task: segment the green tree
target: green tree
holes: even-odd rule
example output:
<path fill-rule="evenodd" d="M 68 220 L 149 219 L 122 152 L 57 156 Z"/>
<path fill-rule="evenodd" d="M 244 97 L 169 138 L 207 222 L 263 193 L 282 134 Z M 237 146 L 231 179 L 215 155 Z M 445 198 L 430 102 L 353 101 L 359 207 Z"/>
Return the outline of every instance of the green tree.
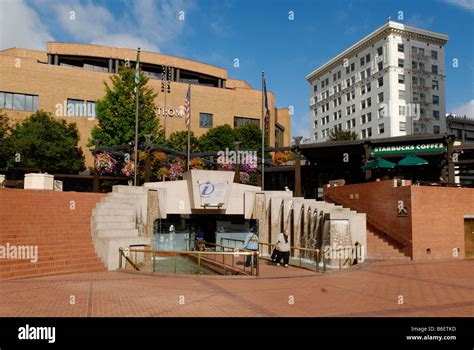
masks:
<path fill-rule="evenodd" d="M 10 171 L 16 168 L 33 168 L 43 172 L 54 173 L 77 173 L 84 169 L 84 157 L 81 150 L 76 146 L 79 140 L 79 133 L 75 123 L 67 123 L 63 120 L 53 118 L 50 113 L 42 111 L 38 111 L 12 128 L 9 138 L 10 156 L 7 161 L 7 167 Z"/>
<path fill-rule="evenodd" d="M 0 171 L 5 171 L 7 166 L 7 160 L 11 155 L 11 150 L 9 146 L 9 134 L 10 130 L 9 123 L 9 119 L 5 113 L 0 113 Z"/>
<path fill-rule="evenodd" d="M 234 143 L 236 140 L 236 134 L 234 129 L 228 124 L 225 124 L 209 129 L 209 131 L 201 136 L 199 140 L 200 147 L 202 152 L 213 151 L 217 151 L 224 150 L 228 147 L 232 151 L 235 147 Z"/>
<path fill-rule="evenodd" d="M 350 130 L 331 130 L 329 134 L 328 142 L 335 141 L 343 141 L 356 140 L 358 139 L 358 135 L 354 132 Z"/>
<path fill-rule="evenodd" d="M 136 95 L 134 91 L 134 69 L 125 67 L 121 67 L 119 74 L 111 77 L 111 86 L 104 82 L 106 94 L 103 99 L 97 101 L 96 110 L 98 125 L 93 128 L 88 144 L 88 146 L 94 146 L 95 140 L 99 138 L 101 146 L 110 146 L 126 144 L 134 141 L 135 133 Z M 145 143 L 145 134 L 151 134 L 154 144 L 164 144 L 164 134 L 162 129 L 156 116 L 156 110 L 154 100 L 157 95 L 152 88 L 147 85 L 149 79 L 141 71 L 140 76 L 139 105 L 139 131 L 138 140 L 139 144 Z"/>
<path fill-rule="evenodd" d="M 187 131 L 178 131 L 171 134 L 166 142 L 166 147 L 173 149 L 180 152 L 187 148 Z M 191 152 L 199 152 L 200 148 L 199 145 L 199 141 L 192 131 L 190 133 L 190 138 Z"/>
<path fill-rule="evenodd" d="M 259 125 L 252 123 L 245 123 L 235 128 L 236 140 L 240 142 L 240 150 L 246 150 L 261 151 L 261 146 L 262 134 Z M 265 146 L 269 145 L 268 144 L 268 138 L 265 139 Z"/>

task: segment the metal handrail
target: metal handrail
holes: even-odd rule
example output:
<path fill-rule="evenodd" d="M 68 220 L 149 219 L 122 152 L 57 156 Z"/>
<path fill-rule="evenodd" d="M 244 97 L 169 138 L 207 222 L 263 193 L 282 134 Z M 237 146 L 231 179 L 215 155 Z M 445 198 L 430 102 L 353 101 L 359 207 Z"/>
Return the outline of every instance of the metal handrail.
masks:
<path fill-rule="evenodd" d="M 252 260 L 255 255 L 258 258 L 260 254 L 258 252 L 250 251 L 214 252 L 210 251 L 188 251 L 184 252 L 176 251 L 168 251 L 148 249 L 129 249 L 119 248 L 119 268 L 122 269 L 122 262 L 123 258 L 132 265 L 135 270 L 140 271 L 140 269 L 136 261 L 137 259 L 137 253 L 151 254 L 154 258 L 157 256 L 174 256 L 174 273 L 176 273 L 177 265 L 176 257 L 184 255 L 187 256 L 198 256 L 198 272 L 201 273 L 201 256 L 223 256 L 223 261 L 224 275 L 226 270 L 225 257 L 227 255 L 232 256 L 232 268 L 234 267 L 235 257 L 238 256 L 251 256 Z M 258 277 L 259 275 L 259 266 L 254 270 L 253 264 L 251 264 L 251 275 Z M 134 253 L 135 255 L 135 262 L 129 257 Z M 153 272 L 155 272 L 155 261 L 154 259 L 153 268 Z M 124 251 L 129 251 L 127 256 Z"/>
<path fill-rule="evenodd" d="M 320 272 L 319 265 L 322 259 L 323 267 L 323 272 L 327 271 L 326 270 L 326 260 L 323 253 L 322 255 L 320 249 L 306 248 L 294 246 L 290 246 L 290 249 L 294 250 L 294 249 L 302 251 L 311 252 L 313 252 L 315 256 L 315 261 L 316 265 L 315 272 Z M 224 240 L 238 242 L 245 242 L 244 240 L 229 238 L 222 237 L 221 242 Z M 258 242 L 259 246 L 260 247 L 260 245 L 265 246 L 273 247 L 276 245 L 273 243 Z M 290 265 L 295 266 L 307 268 L 303 266 L 302 265 L 302 258 L 300 253 L 299 258 L 299 265 L 290 264 Z M 261 255 L 261 259 L 268 259 L 262 256 Z M 242 249 L 244 248 L 239 248 Z"/>
<path fill-rule="evenodd" d="M 198 243 L 196 242 L 201 243 L 207 245 L 211 245 L 219 247 L 226 249 L 234 249 L 237 247 L 228 246 L 222 245 L 224 244 L 219 244 L 211 242 L 203 241 L 199 241 L 195 239 L 184 238 L 184 240 L 188 240 L 191 242 Z M 241 250 L 252 252 L 252 250 L 249 250 L 244 248 L 240 248 L 238 249 L 243 249 Z M 242 242 L 244 242 L 243 240 Z M 222 238 L 221 239 L 222 241 Z"/>
<path fill-rule="evenodd" d="M 119 255 L 120 253 L 119 260 L 119 268 L 122 269 L 122 258 L 123 256 L 126 260 L 126 261 L 130 263 L 135 270 L 140 271 L 140 269 L 126 254 L 125 256 L 124 250 L 123 248 L 119 248 Z"/>
<path fill-rule="evenodd" d="M 243 248 L 238 248 L 237 252 L 235 247 L 227 246 L 220 244 L 204 241 L 199 241 L 195 239 L 193 240 L 186 238 L 184 239 L 187 240 L 191 241 L 195 243 L 199 242 L 206 245 L 212 245 L 216 247 L 220 247 L 223 249 L 233 249 L 233 252 L 231 252 L 232 256 L 232 266 L 234 266 L 234 260 L 235 254 L 241 251 L 245 252 L 252 253 L 252 258 L 251 258 L 253 261 L 253 255 L 257 254 L 257 277 L 259 274 L 259 266 L 258 259 L 260 259 L 260 255 L 259 251 L 255 252 L 255 251 Z M 253 276 L 254 265 L 252 260 L 251 263 L 251 273 Z M 224 259 L 224 263 L 223 264 L 225 270 L 225 258 L 222 259 Z M 245 271 L 245 264 L 244 266 L 244 273 Z M 246 255 L 250 255 L 248 254 L 243 254 Z M 225 251 L 222 252 L 225 253 Z"/>

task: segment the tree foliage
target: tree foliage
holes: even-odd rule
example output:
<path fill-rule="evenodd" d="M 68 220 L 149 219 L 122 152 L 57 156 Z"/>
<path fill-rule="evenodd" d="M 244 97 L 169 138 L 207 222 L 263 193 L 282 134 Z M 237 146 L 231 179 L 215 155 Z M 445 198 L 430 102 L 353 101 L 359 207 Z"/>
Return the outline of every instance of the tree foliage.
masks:
<path fill-rule="evenodd" d="M 245 150 L 250 150 L 257 151 L 261 149 L 262 135 L 259 125 L 252 123 L 245 123 L 235 128 L 236 140 L 240 141 L 240 149 Z M 265 139 L 265 146 L 269 145 L 268 144 L 268 138 Z"/>
<path fill-rule="evenodd" d="M 96 112 L 98 121 L 98 125 L 93 128 L 89 141 L 88 146 L 94 146 L 95 140 L 100 139 L 100 146 L 111 146 L 134 143 L 135 133 L 136 95 L 134 91 L 134 77 L 135 73 L 133 68 L 121 67 L 119 74 L 111 76 L 111 86 L 104 81 L 106 94 L 103 99 L 97 101 Z M 151 134 L 154 144 L 163 144 L 164 140 L 164 136 L 163 131 L 156 116 L 156 110 L 154 100 L 156 96 L 152 88 L 147 85 L 149 79 L 141 71 L 140 75 L 139 104 L 139 121 L 138 140 L 139 144 L 145 143 L 145 134 Z"/>
<path fill-rule="evenodd" d="M 166 142 L 166 147 L 173 149 L 180 152 L 187 148 L 187 131 L 179 131 L 172 133 L 169 137 Z M 200 150 L 199 140 L 191 130 L 190 134 L 190 138 L 191 152 L 199 152 Z"/>
<path fill-rule="evenodd" d="M 350 130 L 331 130 L 329 134 L 328 142 L 329 141 L 343 141 L 356 140 L 358 139 L 358 135 L 354 132 Z"/>
<path fill-rule="evenodd" d="M 234 143 L 236 140 L 236 134 L 234 129 L 228 124 L 225 124 L 209 129 L 209 131 L 200 137 L 199 142 L 201 147 L 201 151 L 205 152 L 208 151 L 219 151 L 224 150 L 228 147 L 232 151 L 235 147 Z"/>
<path fill-rule="evenodd" d="M 42 172 L 55 173 L 76 173 L 84 169 L 84 157 L 81 150 L 77 147 L 79 139 L 79 133 L 75 123 L 67 123 L 63 120 L 53 118 L 49 112 L 39 111 L 12 127 L 11 134 L 7 137 L 8 153 L 6 164 L 7 170 L 12 170 L 16 168 L 27 168 L 36 169 Z"/>
<path fill-rule="evenodd" d="M 261 147 L 262 134 L 259 126 L 252 123 L 247 123 L 233 129 L 232 127 L 226 124 L 212 128 L 206 133 L 199 138 L 200 151 L 204 152 L 209 151 L 222 151 L 229 147 L 230 151 L 235 149 L 235 142 L 240 141 L 240 150 L 246 150 L 259 151 Z M 268 139 L 265 139 L 265 146 L 268 146 Z"/>
<path fill-rule="evenodd" d="M 9 135 L 10 129 L 9 124 L 9 120 L 5 113 L 0 113 L 0 171 L 5 171 L 7 166 L 7 160 L 10 156 L 10 148 L 8 144 L 9 142 Z"/>

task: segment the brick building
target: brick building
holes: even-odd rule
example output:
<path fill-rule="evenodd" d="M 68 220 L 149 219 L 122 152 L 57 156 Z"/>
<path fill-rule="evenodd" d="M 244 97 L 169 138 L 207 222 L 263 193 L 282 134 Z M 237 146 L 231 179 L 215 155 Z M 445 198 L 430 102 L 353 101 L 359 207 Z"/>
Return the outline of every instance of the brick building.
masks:
<path fill-rule="evenodd" d="M 91 154 L 85 147 L 93 127 L 98 122 L 95 118 L 95 103 L 104 96 L 104 81 L 108 83 L 111 75 L 118 72 L 121 65 L 130 64 L 133 68 L 136 57 L 136 50 L 94 45 L 70 43 L 48 42 L 46 51 L 12 48 L 0 51 L 0 111 L 5 112 L 13 121 L 22 120 L 38 109 L 53 113 L 54 116 L 77 124 L 81 136 L 79 144 L 86 156 L 87 165 L 91 164 Z M 202 135 L 212 127 L 228 124 L 234 127 L 244 123 L 257 123 L 261 126 L 262 104 L 262 93 L 242 80 L 228 78 L 228 70 L 211 65 L 187 59 L 144 51 L 140 57 L 142 71 L 150 78 L 149 84 L 158 95 L 155 101 L 157 108 L 156 114 L 165 130 L 167 136 L 176 131 L 185 130 L 185 121 L 181 110 L 185 100 L 188 83 L 192 83 L 191 129 L 197 137 Z M 290 114 L 288 108 L 276 108 L 275 97 L 269 90 L 268 95 L 270 113 L 269 132 L 269 146 L 289 146 L 291 137 Z M 169 81 L 170 93 L 161 92 L 163 74 Z M 70 106 L 84 106 L 79 112 L 68 112 Z"/>

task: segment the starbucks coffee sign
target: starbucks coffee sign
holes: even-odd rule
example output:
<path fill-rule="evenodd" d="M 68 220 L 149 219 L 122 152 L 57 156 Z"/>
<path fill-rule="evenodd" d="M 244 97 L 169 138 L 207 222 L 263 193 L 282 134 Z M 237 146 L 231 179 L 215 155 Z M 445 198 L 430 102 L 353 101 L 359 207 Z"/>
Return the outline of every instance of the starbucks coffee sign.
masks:
<path fill-rule="evenodd" d="M 421 144 L 413 145 L 413 144 L 378 147 L 375 147 L 372 151 L 372 155 L 398 154 L 415 153 L 437 152 L 441 152 L 447 150 L 443 143 L 423 143 Z"/>
<path fill-rule="evenodd" d="M 185 113 L 184 112 L 184 106 L 180 106 L 179 108 L 169 108 L 167 107 L 166 109 L 162 107 L 158 107 L 157 106 L 156 111 L 159 116 L 172 117 L 179 118 L 184 117 Z"/>

